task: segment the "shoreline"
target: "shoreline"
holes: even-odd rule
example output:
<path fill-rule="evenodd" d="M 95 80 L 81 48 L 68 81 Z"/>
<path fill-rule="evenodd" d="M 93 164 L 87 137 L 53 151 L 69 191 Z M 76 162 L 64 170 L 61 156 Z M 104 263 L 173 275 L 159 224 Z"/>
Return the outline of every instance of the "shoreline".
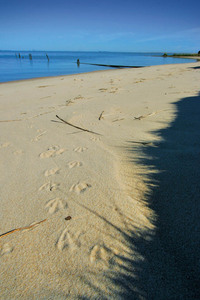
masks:
<path fill-rule="evenodd" d="M 97 70 L 89 72 L 77 73 L 72 74 L 68 74 L 53 76 L 48 76 L 31 78 L 15 80 L 8 81 L 4 82 L 0 82 L 0 86 L 2 84 L 4 84 L 14 83 L 21 82 L 25 81 L 24 82 L 32 80 L 36 80 L 52 78 L 56 78 L 70 76 L 74 76 L 78 75 L 94 73 L 98 72 L 111 71 L 123 69 L 132 69 L 130 68 L 136 69 L 132 67 L 120 67 L 118 68 L 112 68 L 105 70 Z M 168 55 L 167 57 L 177 58 L 192 59 L 196 60 L 196 64 L 199 60 L 200 62 L 200 57 L 179 56 Z M 182 64 L 189 64 L 192 62 L 186 62 L 184 63 L 164 64 L 147 66 L 137 67 L 135 68 L 145 68 L 157 66 L 177 65 Z M 158 56 L 161 57 L 163 56 Z M 83 64 L 85 64 L 84 62 Z"/>
<path fill-rule="evenodd" d="M 56 78 L 54 79 L 62 77 L 76 76 L 79 76 L 84 74 L 88 74 L 102 72 L 113 71 L 113 69 L 110 69 L 106 70 L 99 70 L 88 72 L 79 73 L 71 74 L 62 75 L 54 76 L 50 76 L 40 77 L 24 79 L 10 81 L 4 82 L 0 82 L 0 84 L 6 84 L 13 83 L 24 82 L 38 80 L 52 78 Z"/>
<path fill-rule="evenodd" d="M 84 297 L 90 298 L 127 299 L 147 298 L 156 299 L 157 295 L 186 299 L 195 293 L 195 277 L 198 278 L 198 271 L 195 263 L 198 256 L 199 238 L 193 229 L 199 226 L 199 219 L 195 215 L 197 199 L 195 191 L 199 189 L 200 175 L 198 170 L 199 140 L 199 75 L 200 62 L 179 64 L 156 65 L 139 69 L 114 69 L 68 75 L 22 80 L 0 84 L 0 120 L 1 132 L 0 151 L 2 171 L 0 175 L 2 218 L 0 229 L 0 235 L 15 229 L 11 234 L 0 237 L 0 282 L 2 299 L 15 298 L 26 299 L 35 297 L 39 299 L 74 299 Z M 69 126 L 55 117 L 57 116 L 77 127 Z M 79 128 L 84 128 L 90 132 L 84 132 Z M 96 135 L 91 132 L 97 132 L 102 135 Z"/>

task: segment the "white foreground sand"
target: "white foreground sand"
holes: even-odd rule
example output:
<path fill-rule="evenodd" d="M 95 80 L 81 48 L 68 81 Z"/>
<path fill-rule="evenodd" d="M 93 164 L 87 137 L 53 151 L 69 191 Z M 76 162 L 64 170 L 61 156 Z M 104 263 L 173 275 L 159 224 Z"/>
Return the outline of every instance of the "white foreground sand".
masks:
<path fill-rule="evenodd" d="M 186 202 L 180 216 L 175 215 L 179 209 L 180 202 L 173 207 L 171 201 L 174 189 L 179 198 L 183 195 L 177 192 L 177 185 L 182 189 L 181 183 L 174 183 L 176 170 L 166 171 L 168 165 L 172 164 L 172 168 L 178 160 L 184 166 L 185 159 L 181 153 L 177 160 L 170 159 L 167 164 L 167 157 L 182 149 L 183 145 L 170 146 L 163 155 L 162 161 L 166 158 L 166 164 L 159 169 L 154 154 L 150 155 L 150 150 L 159 154 L 167 140 L 166 132 L 180 116 L 192 119 L 192 112 L 178 110 L 177 103 L 197 99 L 199 104 L 200 62 L 188 64 L 157 66 L 135 69 L 114 70 L 53 78 L 48 78 L 0 84 L 0 161 L 1 165 L 0 182 L 0 219 L 0 234 L 44 221 L 29 228 L 14 231 L 0 237 L 0 299 L 183 299 L 191 293 L 190 288 L 186 287 L 188 280 L 184 274 L 189 272 L 188 265 L 195 264 L 193 254 L 197 248 L 198 239 L 190 237 L 197 227 Z M 177 255 L 173 239 L 181 241 L 178 228 L 182 218 L 187 215 L 192 224 L 186 233 L 180 225 L 180 231 L 185 233 L 186 245 L 180 248 Z M 187 184 L 182 182 L 188 189 L 188 194 L 198 194 L 199 180 L 190 190 L 190 179 L 187 175 Z M 165 180 L 155 174 L 162 174 L 162 167 L 174 181 L 164 187 Z M 56 115 L 76 126 L 85 128 L 96 133 L 85 132 L 63 123 Z M 194 153 L 200 137 L 186 146 Z M 174 136 L 174 143 L 184 132 L 180 125 Z M 198 135 L 199 127 L 190 128 L 192 133 Z M 169 200 L 170 211 L 162 204 L 162 198 L 165 203 Z M 171 214 L 176 222 L 172 227 L 168 226 L 171 222 Z M 166 245 L 163 244 L 163 231 L 166 235 Z M 155 194 L 156 186 L 163 191 Z M 178 256 L 186 268 L 181 268 Z M 177 174 L 183 174 L 184 170 L 177 170 Z M 159 207 L 153 205 L 155 198 Z M 168 212 L 162 216 L 163 210 Z"/>

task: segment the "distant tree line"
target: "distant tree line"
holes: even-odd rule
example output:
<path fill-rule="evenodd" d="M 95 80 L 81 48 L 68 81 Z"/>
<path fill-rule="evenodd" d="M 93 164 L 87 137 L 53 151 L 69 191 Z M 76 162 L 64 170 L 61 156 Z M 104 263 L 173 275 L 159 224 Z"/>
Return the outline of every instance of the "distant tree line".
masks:
<path fill-rule="evenodd" d="M 166 57 L 173 57 L 188 56 L 200 56 L 200 51 L 197 52 L 199 53 L 175 53 L 172 55 L 168 55 L 170 54 L 165 53 L 161 56 Z"/>

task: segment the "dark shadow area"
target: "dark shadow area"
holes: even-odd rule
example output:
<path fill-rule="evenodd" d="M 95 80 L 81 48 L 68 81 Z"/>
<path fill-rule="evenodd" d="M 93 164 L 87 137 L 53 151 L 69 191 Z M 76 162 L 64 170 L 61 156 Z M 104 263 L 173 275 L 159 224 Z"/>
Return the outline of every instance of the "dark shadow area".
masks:
<path fill-rule="evenodd" d="M 193 69 L 200 69 L 200 66 L 196 66 L 198 67 L 190 67 Z"/>
<path fill-rule="evenodd" d="M 176 116 L 170 127 L 153 133 L 161 137 L 162 141 L 157 144 L 139 146 L 130 140 L 126 150 L 129 155 L 129 160 L 154 171 L 146 177 L 146 182 L 149 186 L 151 191 L 146 195 L 147 205 L 157 216 L 153 222 L 157 230 L 151 230 L 147 228 L 146 233 L 131 225 L 125 230 L 118 228 L 104 218 L 105 222 L 116 229 L 116 241 L 119 234 L 123 236 L 129 251 L 128 259 L 118 253 L 119 269 L 118 275 L 111 269 L 105 273 L 106 289 L 104 282 L 101 289 L 101 279 L 98 280 L 98 286 L 93 285 L 83 276 L 82 281 L 102 299 L 140 299 L 165 300 L 174 299 L 187 300 L 200 298 L 200 93 L 198 96 L 185 98 L 174 104 L 176 109 Z M 140 156 L 138 159 L 138 147 L 140 147 Z M 86 296 L 78 299 L 91 299 Z M 96 212 L 89 211 L 101 218 Z"/>
<path fill-rule="evenodd" d="M 81 62 L 81 64 L 89 65 L 100 66 L 106 67 L 117 68 L 141 68 L 145 66 L 134 66 L 120 65 L 114 65 L 102 64 L 88 63 Z M 80 61 L 79 64 L 80 66 Z"/>
<path fill-rule="evenodd" d="M 147 166 L 156 171 L 150 178 L 150 182 L 156 185 L 151 189 L 152 193 L 149 199 L 149 206 L 157 214 L 157 220 L 155 224 L 157 229 L 156 234 L 149 243 L 144 237 L 138 240 L 132 234 L 132 243 L 137 247 L 137 251 L 145 257 L 145 261 L 141 262 L 137 267 L 134 262 L 133 267 L 138 280 L 131 283 L 136 286 L 139 293 L 130 295 L 130 291 L 126 291 L 123 298 L 138 299 L 142 296 L 146 299 L 200 299 L 200 93 L 198 96 L 185 98 L 175 104 L 177 113 L 174 121 L 171 126 L 154 133 L 162 138 L 162 142 L 157 145 L 144 147 L 141 149 L 143 154 L 137 163 Z M 134 155 L 134 143 L 132 147 L 128 147 L 131 160 L 135 162 Z M 119 281 L 131 282 L 130 278 L 126 281 L 124 277 L 119 277 Z"/>

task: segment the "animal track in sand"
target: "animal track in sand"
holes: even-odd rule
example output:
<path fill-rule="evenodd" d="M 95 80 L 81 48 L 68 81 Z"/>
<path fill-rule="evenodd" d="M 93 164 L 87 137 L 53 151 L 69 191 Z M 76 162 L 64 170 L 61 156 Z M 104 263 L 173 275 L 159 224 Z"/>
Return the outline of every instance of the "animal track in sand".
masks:
<path fill-rule="evenodd" d="M 13 247 L 11 246 L 7 243 L 3 245 L 1 249 L 1 252 L 0 253 L 2 257 L 3 255 L 11 253 L 13 251 Z"/>
<path fill-rule="evenodd" d="M 55 86 L 53 85 L 45 85 L 43 86 L 36 86 L 39 88 L 44 88 L 52 86 Z"/>
<path fill-rule="evenodd" d="M 108 93 L 116 93 L 118 90 L 118 88 L 111 88 L 111 91 Z"/>
<path fill-rule="evenodd" d="M 74 161 L 72 161 L 68 163 L 68 167 L 71 168 L 69 169 L 82 166 L 82 162 Z"/>
<path fill-rule="evenodd" d="M 75 250 L 81 246 L 79 239 L 80 234 L 77 236 L 75 236 L 70 233 L 68 228 L 66 228 L 61 234 L 56 245 L 57 245 L 58 250 L 62 251 L 66 248 L 68 248 L 72 250 Z"/>
<path fill-rule="evenodd" d="M 52 214 L 56 213 L 57 211 L 61 209 L 65 209 L 67 207 L 67 203 L 63 203 L 63 200 L 59 198 L 55 198 L 49 201 L 48 202 L 45 207 L 46 208 L 47 208 L 49 213 Z"/>
<path fill-rule="evenodd" d="M 52 184 L 50 182 L 43 184 L 39 189 L 39 191 L 45 190 L 49 191 L 53 191 L 58 189 L 59 185 L 60 184 Z"/>
<path fill-rule="evenodd" d="M 54 169 L 46 170 L 44 174 L 45 176 L 46 177 L 59 173 L 59 170 L 61 169 L 57 168 L 52 168 Z"/>
<path fill-rule="evenodd" d="M 64 105 L 69 106 L 73 104 L 75 102 L 71 101 L 71 98 L 70 100 L 66 100 L 65 104 L 66 102 L 66 104 Z"/>
<path fill-rule="evenodd" d="M 85 151 L 88 149 L 85 147 L 78 147 L 73 150 L 75 152 L 79 152 L 80 153 Z"/>
<path fill-rule="evenodd" d="M 43 152 L 38 156 L 43 159 L 43 158 L 47 158 L 56 156 L 62 154 L 66 149 L 59 148 L 59 146 L 54 146 L 50 147 L 46 150 L 48 151 Z"/>
<path fill-rule="evenodd" d="M 111 259 L 112 259 L 113 255 L 111 251 L 112 250 L 110 250 L 106 247 L 105 246 L 101 246 L 97 244 L 98 245 L 95 245 L 92 249 L 90 253 L 90 261 L 91 263 L 95 263 L 96 261 L 101 260 L 107 264 L 109 264 Z"/>
<path fill-rule="evenodd" d="M 40 98 L 41 100 L 44 99 L 52 97 L 52 96 L 49 95 L 49 96 L 42 97 Z"/>
<path fill-rule="evenodd" d="M 79 183 L 72 185 L 69 191 L 72 192 L 76 192 L 78 194 L 85 192 L 87 189 L 91 187 L 91 185 L 87 183 L 83 182 L 79 182 Z"/>
<path fill-rule="evenodd" d="M 7 142 L 5 143 L 4 143 L 0 145 L 0 149 L 2 148 L 6 148 L 11 145 L 9 144 L 11 143 Z"/>
<path fill-rule="evenodd" d="M 81 95 L 78 95 L 78 96 L 73 99 L 76 100 L 81 100 L 85 98 Z"/>
<path fill-rule="evenodd" d="M 42 132 L 30 141 L 34 142 L 41 140 L 40 139 L 47 131 L 43 131 L 45 132 Z"/>
<path fill-rule="evenodd" d="M 94 141 L 97 142 L 95 141 L 100 141 L 101 139 L 102 138 L 95 137 L 91 137 L 90 140 Z"/>
<path fill-rule="evenodd" d="M 105 92 L 109 89 L 105 88 L 100 88 L 99 91 L 101 92 Z"/>
<path fill-rule="evenodd" d="M 19 149 L 21 150 L 16 150 L 14 153 L 13 151 L 14 155 L 20 155 L 24 153 L 23 150 Z"/>

